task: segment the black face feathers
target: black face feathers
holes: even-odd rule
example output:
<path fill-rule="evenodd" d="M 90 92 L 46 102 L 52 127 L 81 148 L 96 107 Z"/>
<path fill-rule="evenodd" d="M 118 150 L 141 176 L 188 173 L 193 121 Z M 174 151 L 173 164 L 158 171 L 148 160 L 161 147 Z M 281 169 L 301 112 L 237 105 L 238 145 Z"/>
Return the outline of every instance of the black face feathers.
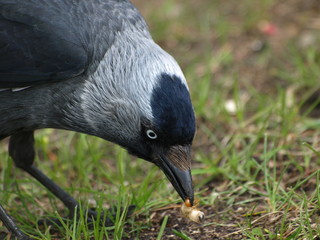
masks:
<path fill-rule="evenodd" d="M 154 124 L 158 133 L 160 134 L 162 140 L 169 145 L 180 144 L 178 145 L 189 144 L 192 142 L 195 132 L 195 120 L 194 113 L 191 102 L 189 92 L 185 85 L 177 75 L 169 75 L 164 73 L 159 76 L 159 82 L 157 86 L 153 91 L 151 102 L 152 111 L 154 118 Z"/>

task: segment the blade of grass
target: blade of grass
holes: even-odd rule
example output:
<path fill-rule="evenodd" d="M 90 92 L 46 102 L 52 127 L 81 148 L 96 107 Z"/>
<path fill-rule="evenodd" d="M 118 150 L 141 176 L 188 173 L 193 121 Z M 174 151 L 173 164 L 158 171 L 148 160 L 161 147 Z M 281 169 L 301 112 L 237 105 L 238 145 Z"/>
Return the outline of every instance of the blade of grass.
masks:
<path fill-rule="evenodd" d="M 164 233 L 165 228 L 167 224 L 168 219 L 168 215 L 165 215 L 163 220 L 158 234 L 156 240 L 161 240 L 162 237 Z"/>
<path fill-rule="evenodd" d="M 186 234 L 181 231 L 181 232 L 174 229 L 172 229 L 173 233 L 177 236 L 184 240 L 192 240 L 192 238 L 188 237 Z"/>

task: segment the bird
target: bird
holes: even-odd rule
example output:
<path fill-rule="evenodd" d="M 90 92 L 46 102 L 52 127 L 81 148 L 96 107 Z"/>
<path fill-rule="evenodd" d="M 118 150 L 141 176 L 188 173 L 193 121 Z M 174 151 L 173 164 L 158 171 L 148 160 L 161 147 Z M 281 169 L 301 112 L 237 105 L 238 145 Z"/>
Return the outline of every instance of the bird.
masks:
<path fill-rule="evenodd" d="M 30 174 L 63 202 L 70 212 L 74 212 L 79 203 L 44 174 L 34 163 L 35 152 L 34 141 L 34 132 L 39 129 L 50 128 L 73 131 L 95 136 L 119 145 L 131 154 L 154 164 L 162 170 L 183 201 L 194 202 L 194 192 L 191 173 L 191 148 L 196 129 L 195 115 L 186 78 L 175 59 L 153 40 L 146 22 L 135 6 L 128 0 L 97 0 L 93 1 L 81 0 L 0 0 L 0 139 L 9 138 L 8 152 L 16 167 Z M 21 230 L 4 208 L 0 204 L 0 219 L 12 234 L 18 239 L 31 239 L 28 235 Z"/>

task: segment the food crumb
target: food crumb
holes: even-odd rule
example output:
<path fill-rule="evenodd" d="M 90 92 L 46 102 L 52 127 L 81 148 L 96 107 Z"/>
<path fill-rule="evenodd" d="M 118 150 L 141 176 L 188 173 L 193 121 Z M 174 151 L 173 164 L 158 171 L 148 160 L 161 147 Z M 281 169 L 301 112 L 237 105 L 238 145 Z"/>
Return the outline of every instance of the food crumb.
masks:
<path fill-rule="evenodd" d="M 181 211 L 184 216 L 192 221 L 199 223 L 203 221 L 205 216 L 203 212 L 196 208 L 197 206 L 197 204 L 196 204 L 193 206 L 192 207 L 189 199 L 185 199 L 187 200 L 182 204 L 181 209 Z"/>

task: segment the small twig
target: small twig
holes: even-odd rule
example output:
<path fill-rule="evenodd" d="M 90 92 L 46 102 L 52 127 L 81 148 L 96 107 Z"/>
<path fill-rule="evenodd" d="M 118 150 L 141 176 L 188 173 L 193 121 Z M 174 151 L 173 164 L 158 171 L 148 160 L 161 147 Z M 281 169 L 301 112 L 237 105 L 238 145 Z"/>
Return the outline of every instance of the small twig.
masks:
<path fill-rule="evenodd" d="M 233 224 L 226 224 L 215 222 L 210 222 L 210 223 L 202 225 L 202 227 L 205 227 L 213 225 L 227 227 L 236 227 L 239 225 Z"/>
<path fill-rule="evenodd" d="M 254 224 L 258 222 L 262 219 L 269 216 L 274 214 L 281 213 L 283 216 L 283 212 L 281 211 L 277 211 L 275 212 L 271 212 L 264 215 L 258 218 L 251 222 L 253 223 L 250 224 Z"/>
<path fill-rule="evenodd" d="M 248 230 L 251 228 L 247 228 L 245 229 L 241 229 L 236 231 L 222 236 L 224 238 L 234 235 L 241 233 L 243 230 Z"/>
<path fill-rule="evenodd" d="M 175 204 L 177 205 L 172 205 L 160 208 L 158 208 L 151 211 L 153 212 L 165 210 L 179 208 L 181 208 L 181 204 Z"/>

